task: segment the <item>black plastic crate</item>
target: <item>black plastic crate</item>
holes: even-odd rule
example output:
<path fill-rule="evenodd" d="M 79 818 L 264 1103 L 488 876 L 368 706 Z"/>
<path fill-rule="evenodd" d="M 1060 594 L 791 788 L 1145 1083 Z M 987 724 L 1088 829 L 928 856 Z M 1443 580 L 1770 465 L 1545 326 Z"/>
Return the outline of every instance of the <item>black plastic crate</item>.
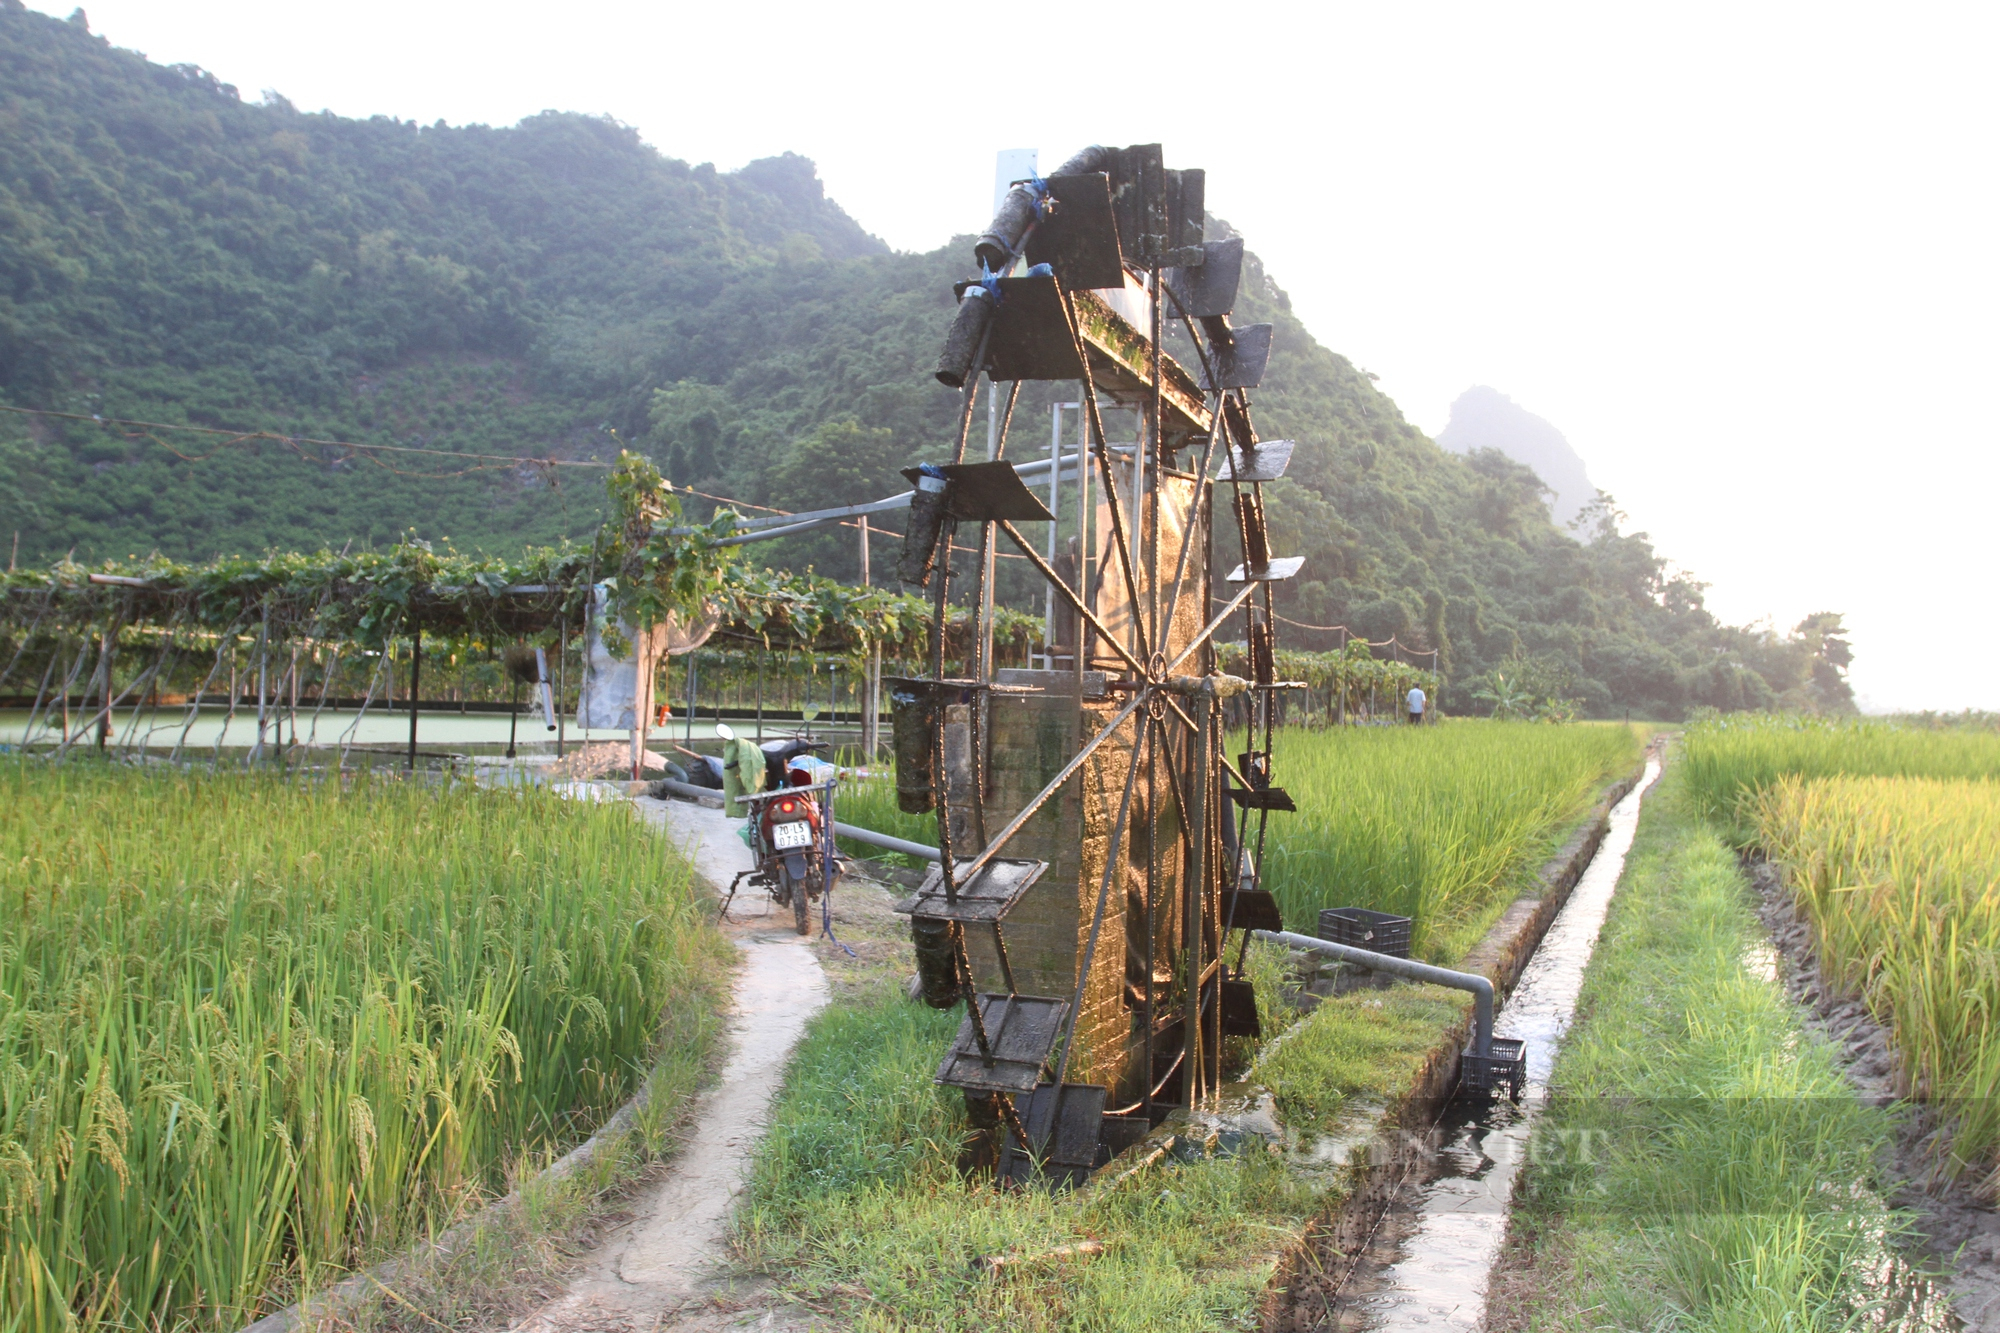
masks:
<path fill-rule="evenodd" d="M 1395 957 L 1409 958 L 1411 942 L 1411 918 L 1359 908 L 1326 908 L 1319 913 L 1319 937 L 1328 941 Z"/>
<path fill-rule="evenodd" d="M 1526 1085 L 1526 1042 L 1518 1039 L 1493 1038 L 1487 1055 L 1476 1054 L 1469 1045 L 1462 1055 L 1460 1071 L 1460 1086 L 1463 1091 L 1493 1094 L 1505 1087 L 1512 1098 L 1519 1100 Z"/>

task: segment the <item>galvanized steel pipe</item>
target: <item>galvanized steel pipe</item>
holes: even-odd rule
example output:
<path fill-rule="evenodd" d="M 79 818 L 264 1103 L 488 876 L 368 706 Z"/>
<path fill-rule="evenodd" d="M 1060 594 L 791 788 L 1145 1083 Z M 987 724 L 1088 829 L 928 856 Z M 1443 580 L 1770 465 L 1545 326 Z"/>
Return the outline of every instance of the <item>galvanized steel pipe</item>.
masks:
<path fill-rule="evenodd" d="M 873 831 L 835 820 L 833 827 L 837 836 L 936 862 L 941 861 L 941 853 L 937 848 Z"/>
<path fill-rule="evenodd" d="M 1382 954 L 1291 932 L 1253 931 L 1255 938 L 1323 954 L 1370 969 L 1470 992 L 1475 998 L 1474 1035 L 1474 1053 L 1484 1055 L 1490 1053 L 1496 1003 L 1491 980 L 1481 975 L 1453 971 L 1409 959 Z"/>
<path fill-rule="evenodd" d="M 934 862 L 941 860 L 941 854 L 936 848 L 835 820 L 833 827 L 838 836 Z M 721 790 L 700 787 L 669 778 L 655 779 L 656 785 L 674 794 L 702 801 L 712 800 L 721 803 Z M 788 788 L 783 790 L 789 792 L 824 789 L 824 784 L 817 784 L 811 788 Z M 775 792 L 762 795 L 782 794 Z"/>

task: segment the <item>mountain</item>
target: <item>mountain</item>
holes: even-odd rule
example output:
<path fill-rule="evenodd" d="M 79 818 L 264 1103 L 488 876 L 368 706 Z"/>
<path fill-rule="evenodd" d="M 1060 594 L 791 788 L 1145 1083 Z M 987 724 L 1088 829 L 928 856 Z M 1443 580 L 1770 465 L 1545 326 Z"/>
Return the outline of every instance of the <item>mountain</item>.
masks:
<path fill-rule="evenodd" d="M 1551 516 L 1560 526 L 1572 523 L 1597 499 L 1598 489 L 1589 477 L 1584 462 L 1558 429 L 1546 420 L 1529 412 L 1493 388 L 1474 385 L 1459 396 L 1452 405 L 1449 421 L 1436 438 L 1438 445 L 1457 453 L 1469 454 L 1479 449 L 1494 449 L 1531 469 L 1549 487 Z"/>
<path fill-rule="evenodd" d="M 77 413 L 467 451 L 572 458 L 616 451 L 609 430 L 644 431 L 646 399 L 658 376 L 713 378 L 740 358 L 718 327 L 738 283 L 887 251 L 823 196 L 811 162 L 789 155 L 726 174 L 665 159 L 612 121 L 552 113 L 504 130 L 304 115 L 282 102 L 251 106 L 199 68 L 158 66 L 66 24 L 0 0 L 0 392 L 16 403 Z M 0 470 L 0 520 L 22 529 L 22 557 L 158 549 L 175 556 L 298 544 L 390 541 L 410 525 L 473 545 L 514 547 L 593 527 L 601 489 L 592 481 L 566 494 L 534 467 L 435 479 L 462 465 L 412 461 L 395 471 L 318 448 L 306 462 L 281 444 L 239 445 L 197 465 L 220 442 L 44 421 L 0 435 L 23 465 Z"/>
<path fill-rule="evenodd" d="M 303 114 L 276 96 L 252 105 L 200 68 L 159 66 L 66 23 L 0 0 L 0 404 L 82 418 L 0 416 L 0 540 L 18 530 L 21 560 L 215 552 L 389 543 L 407 531 L 487 550 L 589 535 L 602 512 L 596 475 L 544 466 L 643 449 L 683 488 L 788 510 L 873 498 L 903 487 L 899 467 L 949 452 L 959 401 L 930 375 L 953 305 L 950 283 L 972 269 L 969 235 L 926 254 L 894 254 L 826 198 L 810 161 L 788 154 L 729 173 L 673 160 L 609 119 L 549 112 L 504 129 Z M 1550 524 L 1536 472 L 1493 448 L 1456 455 L 1425 437 L 1345 358 L 1315 342 L 1273 276 L 1248 256 L 1238 320 L 1274 322 L 1278 341 L 1254 408 L 1263 436 L 1300 442 L 1290 478 L 1268 489 L 1275 547 L 1307 557 L 1304 574 L 1278 592 L 1289 644 L 1337 647 L 1336 627 L 1444 654 L 1448 706 L 1469 709 L 1485 673 L 1526 661 L 1592 712 L 1676 716 L 1692 706 L 1839 705 L 1813 684 L 1838 622 L 1780 637 L 1718 625 L 1692 583 L 1606 514 L 1579 540 Z M 365 457 L 331 445 L 98 425 L 99 417 L 541 460 L 495 466 L 423 455 Z M 768 560 L 854 578 L 859 556 L 846 530 L 756 548 Z M 1076 386 L 1030 383 L 1020 393 L 1012 450 L 1045 451 L 1050 407 Z M 1003 599 L 1040 605 L 1021 561 L 1004 561 Z"/>

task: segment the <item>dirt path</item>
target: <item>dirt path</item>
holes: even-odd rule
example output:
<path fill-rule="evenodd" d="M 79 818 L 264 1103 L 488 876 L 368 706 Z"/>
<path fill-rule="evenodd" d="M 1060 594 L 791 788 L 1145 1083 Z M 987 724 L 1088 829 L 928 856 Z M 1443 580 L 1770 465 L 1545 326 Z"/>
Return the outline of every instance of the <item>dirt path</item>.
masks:
<path fill-rule="evenodd" d="M 666 1173 L 630 1200 L 629 1217 L 578 1262 L 566 1291 L 514 1325 L 520 1333 L 610 1333 L 737 1328 L 788 1329 L 809 1327 L 789 1309 L 776 1308 L 733 1267 L 729 1238 L 731 1216 L 792 1050 L 810 1018 L 829 1000 L 829 982 L 810 941 L 793 933 L 789 916 L 764 911 L 769 900 L 741 894 L 726 930 L 735 938 L 744 960 L 733 989 L 729 1057 L 714 1086 L 704 1094 L 685 1142 Z M 722 812 L 687 803 L 639 800 L 640 811 L 684 846 L 697 871 L 720 893 L 749 859 L 735 826 Z"/>

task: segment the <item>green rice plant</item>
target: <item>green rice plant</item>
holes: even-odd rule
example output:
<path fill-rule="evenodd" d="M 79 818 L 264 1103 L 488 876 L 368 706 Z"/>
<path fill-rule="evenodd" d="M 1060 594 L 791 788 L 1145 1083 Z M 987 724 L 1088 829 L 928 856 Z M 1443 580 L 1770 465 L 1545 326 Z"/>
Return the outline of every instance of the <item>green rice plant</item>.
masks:
<path fill-rule="evenodd" d="M 723 945 L 706 923 L 686 867 L 622 808 L 570 803 L 540 792 L 423 787 L 382 779 L 306 786 L 260 775 L 169 773 L 15 761 L 0 774 L 0 1326 L 11 1333 L 76 1328 L 230 1329 L 452 1220 L 503 1187 L 508 1166 L 577 1140 L 623 1100 L 653 1058 L 660 1017 L 671 1005 L 706 1004 Z"/>
<path fill-rule="evenodd" d="M 932 847 L 937 845 L 937 823 L 935 814 L 909 814 L 899 809 L 893 772 L 885 766 L 881 776 L 841 779 L 836 798 L 836 817 L 839 821 Z M 839 850 L 847 855 L 899 865 L 915 866 L 925 864 L 917 858 L 841 837 L 838 841 Z"/>
<path fill-rule="evenodd" d="M 1264 874 L 1290 929 L 1313 933 L 1322 907 L 1349 906 L 1396 913 L 1413 918 L 1413 954 L 1442 963 L 1456 962 L 1509 894 L 1523 885 L 1562 830 L 1585 809 L 1604 780 L 1637 764 L 1640 733 L 1624 725 L 1551 725 L 1511 722 L 1455 721 L 1432 727 L 1285 729 L 1275 741 L 1275 780 L 1290 793 L 1299 810 L 1270 815 Z M 1251 816 L 1249 837 L 1255 843 L 1256 815 Z"/>
<path fill-rule="evenodd" d="M 1512 889 L 1607 777 L 1636 765 L 1643 731 L 1617 725 L 1552 726 L 1465 720 L 1428 728 L 1284 728 L 1277 739 L 1278 779 L 1299 805 L 1298 813 L 1272 815 L 1267 843 L 1265 884 L 1276 893 L 1290 929 L 1313 931 L 1321 906 L 1362 906 L 1413 916 L 1416 950 L 1438 960 L 1455 960 L 1507 889 Z M 905 813 L 898 809 L 893 774 L 842 781 L 837 802 L 839 820 L 935 847 L 935 815 Z M 842 839 L 844 853 L 899 864 L 918 865 L 916 859 Z"/>
<path fill-rule="evenodd" d="M 1676 768 L 1647 805 L 1621 884 L 1585 978 L 1576 1025 L 1561 1048 L 1522 1184 L 1516 1224 L 1542 1247 L 1538 1263 L 1567 1277 L 1547 1290 L 1534 1327 L 1828 1330 L 1895 1324 L 1888 1302 L 1913 1295 L 1890 1244 L 1903 1224 L 1879 1196 L 1875 1163 L 1891 1132 L 1888 1112 L 1856 1101 L 1829 1046 L 1808 1036 L 1771 972 L 1768 939 L 1753 914 L 1736 858 L 1696 814 Z"/>
<path fill-rule="evenodd" d="M 1733 842 L 1745 846 L 1754 839 L 1754 823 L 1740 808 L 1743 801 L 1787 775 L 1809 778 L 1840 774 L 1942 778 L 2000 778 L 2000 733 L 1977 729 L 1948 729 L 1864 719 L 1828 719 L 1799 715 L 1732 714 L 1701 721 L 1686 729 L 1678 760 L 1697 810 L 1720 823 Z"/>
<path fill-rule="evenodd" d="M 2000 782 L 1912 778 L 1782 776 L 1743 806 L 1763 849 L 1786 868 L 1794 893 L 1814 925 L 1822 965 L 1836 983 L 1865 998 L 1873 1013 L 1889 1026 L 1908 1092 L 1946 1107 L 1957 1127 L 1948 1147 L 1954 1169 L 2000 1170 Z"/>

